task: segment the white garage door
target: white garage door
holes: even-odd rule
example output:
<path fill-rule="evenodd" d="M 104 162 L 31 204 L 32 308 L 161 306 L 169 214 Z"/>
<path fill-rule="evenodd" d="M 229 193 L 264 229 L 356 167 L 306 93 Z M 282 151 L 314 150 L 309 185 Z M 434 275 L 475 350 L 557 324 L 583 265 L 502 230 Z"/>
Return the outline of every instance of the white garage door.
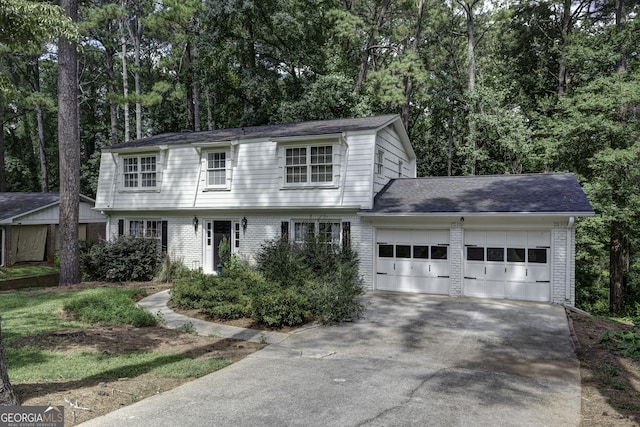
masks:
<path fill-rule="evenodd" d="M 550 269 L 550 247 L 551 235 L 549 231 L 475 231 L 465 230 L 464 279 L 463 295 L 468 296 L 517 299 L 536 301 L 550 301 L 551 292 Z"/>
<path fill-rule="evenodd" d="M 441 294 L 449 294 L 449 230 L 407 230 L 377 229 L 377 289 L 410 292 L 415 292 Z"/>

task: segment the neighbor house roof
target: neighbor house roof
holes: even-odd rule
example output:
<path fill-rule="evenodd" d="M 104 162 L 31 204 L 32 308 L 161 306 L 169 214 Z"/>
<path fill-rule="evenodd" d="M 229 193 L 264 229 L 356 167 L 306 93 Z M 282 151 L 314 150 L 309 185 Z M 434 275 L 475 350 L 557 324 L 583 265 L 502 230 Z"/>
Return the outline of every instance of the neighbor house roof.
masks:
<path fill-rule="evenodd" d="M 34 212 L 53 206 L 59 203 L 60 196 L 59 193 L 37 193 L 15 192 L 0 192 L 0 224 L 5 223 L 12 223 L 13 219 Z M 81 194 L 80 199 L 93 204 L 95 201 Z"/>
<path fill-rule="evenodd" d="M 152 146 L 186 144 L 194 144 L 248 138 L 280 138 L 325 135 L 335 134 L 347 131 L 362 131 L 382 128 L 391 124 L 395 124 L 398 131 L 402 134 L 400 138 L 409 139 L 398 115 L 382 115 L 365 118 L 352 118 L 277 124 L 193 132 L 167 133 L 118 144 L 102 149 L 105 151 L 140 148 Z"/>
<path fill-rule="evenodd" d="M 595 214 L 575 176 L 569 172 L 558 174 L 535 174 L 421 178 L 392 180 L 379 192 L 374 201 L 374 206 L 371 210 L 363 211 L 361 215 L 403 215 L 492 214 L 496 213 L 509 214 L 558 214 L 580 216 L 587 216 Z"/>

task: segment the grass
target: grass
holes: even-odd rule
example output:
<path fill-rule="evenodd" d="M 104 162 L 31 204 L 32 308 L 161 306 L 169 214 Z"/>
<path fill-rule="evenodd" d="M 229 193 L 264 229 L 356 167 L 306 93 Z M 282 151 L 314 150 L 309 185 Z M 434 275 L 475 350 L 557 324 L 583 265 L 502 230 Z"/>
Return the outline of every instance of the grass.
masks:
<path fill-rule="evenodd" d="M 57 273 L 60 271 L 56 268 L 51 266 L 43 265 L 27 265 L 29 266 L 24 266 L 4 268 L 0 268 L 0 279 L 13 278 L 38 275 Z"/>
<path fill-rule="evenodd" d="M 132 298 L 139 295 L 141 291 L 124 288 L 94 288 L 84 290 L 41 293 L 16 292 L 4 293 L 0 299 L 0 312 L 2 316 L 2 338 L 5 345 L 7 366 L 12 382 L 38 382 L 59 381 L 108 380 L 127 377 L 131 378 L 146 374 L 179 379 L 198 377 L 226 366 L 229 362 L 223 359 L 196 360 L 187 355 L 149 351 L 106 354 L 99 352 L 80 352 L 58 351 L 50 345 L 45 348 L 36 341 L 26 346 L 11 345 L 34 335 L 72 328 L 88 328 L 95 324 L 133 324 L 142 319 L 144 324 L 155 324 L 157 319 L 147 312 L 137 307 Z M 74 320 L 61 315 L 65 308 L 75 313 Z"/>

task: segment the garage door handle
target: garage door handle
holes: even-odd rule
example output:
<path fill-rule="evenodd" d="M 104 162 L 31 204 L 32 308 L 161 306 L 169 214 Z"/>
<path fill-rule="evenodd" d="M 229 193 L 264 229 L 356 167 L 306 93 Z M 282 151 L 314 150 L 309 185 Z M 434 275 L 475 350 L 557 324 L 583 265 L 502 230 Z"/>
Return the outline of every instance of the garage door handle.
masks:
<path fill-rule="evenodd" d="M 477 280 L 477 277 L 472 277 L 467 276 L 463 277 L 466 279 L 470 279 Z"/>
<path fill-rule="evenodd" d="M 537 280 L 536 283 L 550 283 L 550 281 L 548 280 Z"/>
<path fill-rule="evenodd" d="M 443 275 L 439 275 L 436 277 L 441 278 L 448 278 L 451 276 L 445 275 L 447 276 Z"/>
<path fill-rule="evenodd" d="M 388 273 L 378 272 L 377 273 L 377 274 L 382 275 L 388 275 Z"/>

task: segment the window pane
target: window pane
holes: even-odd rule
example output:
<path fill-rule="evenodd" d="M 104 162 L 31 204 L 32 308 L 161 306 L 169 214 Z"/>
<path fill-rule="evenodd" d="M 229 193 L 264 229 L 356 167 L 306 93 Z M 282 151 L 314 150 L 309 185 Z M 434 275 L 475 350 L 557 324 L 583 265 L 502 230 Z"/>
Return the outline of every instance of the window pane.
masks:
<path fill-rule="evenodd" d="M 411 246 L 407 245 L 396 245 L 396 257 L 399 258 L 411 258 Z"/>
<path fill-rule="evenodd" d="M 332 165 L 323 165 L 321 166 L 312 166 L 311 171 L 311 182 L 330 182 L 333 180 L 332 171 Z"/>
<path fill-rule="evenodd" d="M 431 259 L 437 259 L 446 260 L 447 258 L 448 248 L 445 246 L 431 246 Z"/>
<path fill-rule="evenodd" d="M 141 157 L 140 160 L 140 168 L 141 172 L 155 172 L 156 170 L 156 159 L 155 155 L 150 157 Z"/>
<path fill-rule="evenodd" d="M 155 187 L 156 185 L 156 173 L 142 173 L 141 176 L 141 181 L 142 187 Z"/>
<path fill-rule="evenodd" d="M 467 260 L 472 261 L 484 261 L 484 248 L 478 247 L 468 247 L 467 250 Z"/>
<path fill-rule="evenodd" d="M 318 240 L 322 243 L 340 244 L 340 235 L 341 225 L 338 221 L 333 223 L 318 223 Z"/>
<path fill-rule="evenodd" d="M 286 168 L 286 183 L 303 183 L 307 182 L 307 166 L 293 166 Z"/>
<path fill-rule="evenodd" d="M 541 264 L 547 263 L 547 250 L 545 249 L 528 249 L 528 262 L 531 263 L 543 263 Z"/>
<path fill-rule="evenodd" d="M 487 261 L 504 261 L 504 248 L 487 248 Z"/>
<path fill-rule="evenodd" d="M 224 170 L 210 170 L 212 171 L 208 171 L 208 186 L 222 186 L 226 184 L 226 171 Z"/>
<path fill-rule="evenodd" d="M 508 248 L 507 251 L 507 261 L 510 262 L 525 262 L 525 249 L 523 248 Z"/>
<path fill-rule="evenodd" d="M 428 259 L 429 257 L 429 246 L 423 246 L 415 245 L 417 246 L 413 246 L 413 257 L 417 259 Z"/>
<path fill-rule="evenodd" d="M 129 221 L 129 235 L 136 237 L 143 237 L 143 235 L 144 221 Z"/>
<path fill-rule="evenodd" d="M 287 148 L 286 151 L 286 165 L 305 165 L 307 161 L 306 160 L 306 148 Z"/>
<path fill-rule="evenodd" d="M 314 236 L 315 230 L 315 224 L 308 222 L 295 222 L 294 225 L 294 243 L 303 243 L 307 239 Z"/>
<path fill-rule="evenodd" d="M 378 246 L 378 253 L 379 257 L 384 258 L 393 258 L 394 254 L 393 250 L 394 246 L 393 245 L 385 244 L 381 244 L 379 245 Z"/>
<path fill-rule="evenodd" d="M 311 164 L 332 164 L 332 146 L 323 146 L 321 147 L 311 147 Z"/>

